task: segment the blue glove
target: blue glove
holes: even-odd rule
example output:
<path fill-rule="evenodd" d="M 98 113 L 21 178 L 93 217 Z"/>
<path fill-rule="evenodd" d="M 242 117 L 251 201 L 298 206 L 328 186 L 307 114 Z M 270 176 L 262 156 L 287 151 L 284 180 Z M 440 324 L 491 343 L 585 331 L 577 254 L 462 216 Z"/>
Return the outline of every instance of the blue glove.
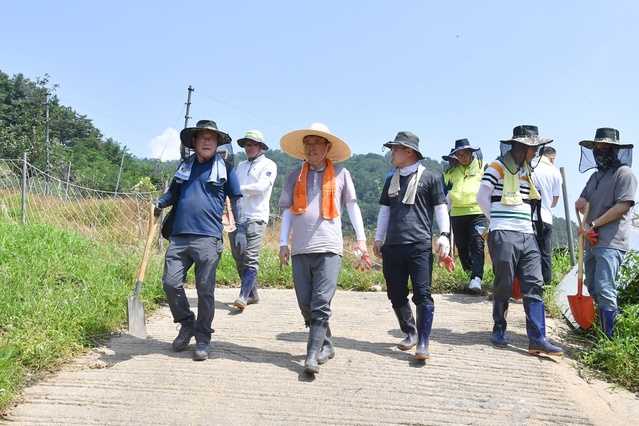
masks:
<path fill-rule="evenodd" d="M 242 232 L 237 232 L 237 233 L 235 237 L 235 245 L 239 250 L 240 255 L 243 255 L 246 249 L 247 245 L 247 241 L 246 234 Z"/>

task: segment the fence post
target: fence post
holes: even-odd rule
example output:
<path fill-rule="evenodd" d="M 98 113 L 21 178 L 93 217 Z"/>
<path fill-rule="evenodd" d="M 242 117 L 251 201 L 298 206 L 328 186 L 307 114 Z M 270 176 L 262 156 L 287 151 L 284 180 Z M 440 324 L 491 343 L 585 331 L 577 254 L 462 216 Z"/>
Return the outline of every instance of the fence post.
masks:
<path fill-rule="evenodd" d="M 23 163 L 22 172 L 21 197 L 22 195 L 21 202 L 21 206 L 22 210 L 21 214 L 22 224 L 25 225 L 26 223 L 26 200 L 27 178 L 27 153 L 23 151 Z"/>
<path fill-rule="evenodd" d="M 562 178 L 562 194 L 564 202 L 565 216 L 567 232 L 568 244 L 569 251 L 571 263 L 571 266 L 576 266 L 573 240 L 572 229 L 572 223 L 570 214 L 569 203 L 567 193 L 567 186 L 564 168 L 560 166 L 560 171 Z"/>

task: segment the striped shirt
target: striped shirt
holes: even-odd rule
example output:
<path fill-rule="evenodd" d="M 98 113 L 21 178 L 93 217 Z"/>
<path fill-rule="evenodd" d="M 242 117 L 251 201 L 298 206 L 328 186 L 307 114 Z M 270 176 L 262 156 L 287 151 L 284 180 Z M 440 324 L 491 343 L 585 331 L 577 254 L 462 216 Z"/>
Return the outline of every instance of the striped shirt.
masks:
<path fill-rule="evenodd" d="M 500 201 L 504 187 L 504 171 L 506 167 L 499 157 L 485 170 L 481 185 L 488 187 L 492 190 L 491 195 L 490 230 L 503 230 L 516 231 L 529 234 L 533 234 L 533 229 L 531 217 L 530 194 L 530 185 L 524 168 L 519 171 L 519 179 L 520 191 L 523 202 L 519 205 L 504 205 Z"/>

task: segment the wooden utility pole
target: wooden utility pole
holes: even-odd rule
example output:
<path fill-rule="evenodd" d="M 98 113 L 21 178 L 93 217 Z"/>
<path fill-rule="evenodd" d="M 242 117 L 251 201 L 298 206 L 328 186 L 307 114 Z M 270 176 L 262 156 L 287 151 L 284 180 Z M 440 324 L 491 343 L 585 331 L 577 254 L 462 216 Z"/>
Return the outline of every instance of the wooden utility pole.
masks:
<path fill-rule="evenodd" d="M 189 115 L 190 111 L 191 99 L 191 95 L 194 89 L 190 84 L 188 90 L 188 95 L 187 99 L 186 108 L 185 121 L 184 128 L 188 128 L 188 121 L 191 117 Z M 180 146 L 181 159 L 186 160 L 191 154 L 191 150 L 182 144 Z"/>

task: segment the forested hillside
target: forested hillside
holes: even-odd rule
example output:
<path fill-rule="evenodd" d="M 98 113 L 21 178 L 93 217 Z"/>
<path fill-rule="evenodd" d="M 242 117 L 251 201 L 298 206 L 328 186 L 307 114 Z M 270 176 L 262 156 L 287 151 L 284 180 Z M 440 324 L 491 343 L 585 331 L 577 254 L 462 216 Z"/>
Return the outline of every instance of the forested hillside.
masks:
<path fill-rule="evenodd" d="M 55 93 L 56 86 L 50 84 L 48 76 L 32 81 L 20 74 L 10 77 L 0 70 L 0 159 L 19 159 L 26 152 L 30 163 L 56 177 L 77 185 L 105 191 L 115 191 L 117 183 L 120 192 L 161 190 L 178 165 L 178 161 L 164 162 L 148 158 L 138 158 L 130 154 L 116 141 L 104 135 L 93 124 L 89 117 L 77 113 L 70 107 L 61 105 Z M 374 230 L 379 206 L 378 202 L 385 177 L 392 168 L 390 162 L 390 152 L 385 155 L 375 154 L 357 154 L 340 164 L 350 171 L 356 188 L 365 226 L 369 230 Z M 275 148 L 266 153 L 278 166 L 278 175 L 271 200 L 273 214 L 280 214 L 277 204 L 284 180 L 301 162 Z M 565 219 L 555 219 L 554 246 L 563 247 L 567 245 Z M 444 170 L 440 160 L 426 157 L 423 163 L 427 169 L 440 173 Z M 345 233 L 350 234 L 352 230 L 347 214 L 345 217 Z M 245 157 L 243 152 L 238 152 L 234 160 L 236 165 Z M 122 174 L 118 185 L 118 174 L 123 160 Z M 426 148 L 422 154 L 428 155 Z M 47 123 L 47 108 L 49 118 Z"/>

